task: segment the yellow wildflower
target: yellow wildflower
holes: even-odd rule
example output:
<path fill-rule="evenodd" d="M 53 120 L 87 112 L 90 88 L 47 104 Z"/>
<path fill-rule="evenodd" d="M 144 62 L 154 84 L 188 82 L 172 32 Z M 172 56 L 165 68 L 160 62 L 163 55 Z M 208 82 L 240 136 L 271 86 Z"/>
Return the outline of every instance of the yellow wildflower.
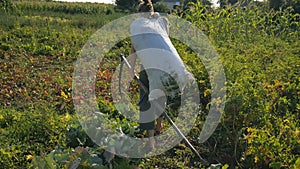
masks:
<path fill-rule="evenodd" d="M 67 96 L 64 91 L 61 91 L 61 96 L 65 98 L 66 100 L 68 98 L 68 94 Z"/>
<path fill-rule="evenodd" d="M 33 158 L 33 156 L 31 155 L 27 155 L 26 158 L 27 161 L 31 161 Z"/>

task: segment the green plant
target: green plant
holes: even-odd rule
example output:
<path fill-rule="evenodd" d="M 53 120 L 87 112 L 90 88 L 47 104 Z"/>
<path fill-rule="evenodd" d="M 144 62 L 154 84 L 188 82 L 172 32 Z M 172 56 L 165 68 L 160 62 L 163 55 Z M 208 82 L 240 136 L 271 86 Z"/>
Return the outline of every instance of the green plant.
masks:
<path fill-rule="evenodd" d="M 4 12 L 5 13 L 9 13 L 14 11 L 15 9 L 15 5 L 10 1 L 12 0 L 1 0 L 0 3 L 0 11 Z"/>
<path fill-rule="evenodd" d="M 199 144 L 199 136 L 211 102 L 211 86 L 206 68 L 194 51 L 176 39 L 172 41 L 186 65 L 196 78 L 198 83 L 202 111 L 196 118 L 196 123 L 187 137 L 201 154 L 212 164 L 209 168 L 299 168 L 299 80 L 300 16 L 289 8 L 277 11 L 264 8 L 253 3 L 244 8 L 238 7 L 212 9 L 199 3 L 190 3 L 185 10 L 178 9 L 177 14 L 195 25 L 204 32 L 215 47 L 222 61 L 226 76 L 227 97 L 225 110 L 220 123 L 213 135 L 205 143 Z M 0 16 L 0 108 L 0 166 L 6 168 L 21 168 L 32 167 L 38 163 L 45 168 L 57 166 L 68 167 L 78 158 L 82 159 L 79 167 L 90 167 L 94 164 L 100 167 L 108 167 L 101 163 L 103 148 L 96 145 L 86 133 L 87 128 L 83 128 L 74 116 L 73 102 L 79 102 L 80 98 L 72 98 L 72 82 L 73 64 L 86 41 L 97 29 L 114 19 L 125 15 L 116 11 L 109 14 L 112 6 L 75 3 L 39 2 L 13 2 L 22 13 L 8 13 Z M 114 106 L 112 101 L 111 78 L 120 62 L 119 54 L 123 53 L 128 57 L 130 50 L 130 37 L 118 43 L 108 52 L 96 73 L 95 93 L 100 112 L 113 122 L 106 125 L 111 130 L 121 130 L 132 137 L 137 133 L 137 123 L 126 119 Z M 137 160 L 115 157 L 112 163 L 117 168 L 131 167 L 135 164 L 145 168 L 204 168 L 185 145 L 180 144 L 167 152 L 155 157 Z M 138 86 L 134 81 L 127 88 L 133 103 L 138 101 Z M 95 123 L 91 127 L 91 132 L 96 131 L 99 124 Z M 164 120 L 165 128 L 170 127 Z"/>
<path fill-rule="evenodd" d="M 27 163 L 31 161 L 33 156 L 37 155 L 41 155 L 51 151 L 58 144 L 65 145 L 65 129 L 69 122 L 70 118 L 68 114 L 62 116 L 57 114 L 53 109 L 44 108 L 41 106 L 38 107 L 23 111 L 18 111 L 14 109 L 10 108 L 11 109 L 1 107 L 0 112 L 1 139 L 0 160 L 1 166 L 5 168 L 9 168 L 26 167 Z"/>

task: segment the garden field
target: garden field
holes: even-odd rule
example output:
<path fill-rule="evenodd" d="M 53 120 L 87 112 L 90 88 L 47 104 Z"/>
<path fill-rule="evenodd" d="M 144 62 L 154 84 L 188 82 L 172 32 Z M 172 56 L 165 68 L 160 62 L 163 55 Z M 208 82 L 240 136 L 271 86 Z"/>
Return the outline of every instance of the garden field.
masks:
<path fill-rule="evenodd" d="M 141 168 L 223 168 L 270 168 L 274 169 L 289 168 L 296 169 L 300 168 L 300 16 L 290 8 L 275 11 L 262 4 L 251 3 L 246 7 L 228 7 L 220 9 L 212 9 L 199 3 L 190 3 L 188 7 L 169 14 L 178 16 L 190 22 L 205 33 L 220 57 L 226 75 L 226 95 L 225 106 L 220 123 L 213 134 L 207 141 L 200 143 L 199 136 L 211 104 L 212 91 L 209 76 L 198 55 L 185 44 L 175 39 L 172 40 L 182 59 L 196 78 L 198 83 L 201 110 L 193 127 L 187 137 L 201 155 L 211 164 L 207 166 L 200 163 L 189 147 L 182 142 L 166 152 L 157 156 L 139 159 L 115 156 L 108 164 L 103 146 L 95 144 L 84 131 L 77 118 L 73 104 L 78 98 L 72 98 L 72 88 L 74 65 L 88 39 L 103 26 L 118 18 L 128 15 L 128 11 L 117 10 L 113 5 L 102 4 L 35 1 L 13 1 L 1 0 L 0 13 L 0 157 L 0 168 L 107 168 L 111 167 L 119 169 L 133 168 L 137 165 Z M 121 61 L 120 54 L 130 55 L 131 38 L 125 38 L 108 51 L 96 72 L 97 80 L 94 88 L 100 113 L 111 119 L 111 129 L 120 129 L 126 134 L 133 136 L 139 135 L 138 124 L 125 118 L 115 107 L 112 101 L 111 86 L 111 78 Z M 134 81 L 128 89 L 133 102 L 137 102 L 138 87 Z M 171 126 L 164 121 L 165 129 Z"/>

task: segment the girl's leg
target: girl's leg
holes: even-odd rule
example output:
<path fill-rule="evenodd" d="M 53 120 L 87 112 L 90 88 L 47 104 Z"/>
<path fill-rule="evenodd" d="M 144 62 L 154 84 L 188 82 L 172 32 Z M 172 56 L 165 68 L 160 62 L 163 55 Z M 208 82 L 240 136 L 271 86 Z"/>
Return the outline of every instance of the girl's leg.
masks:
<path fill-rule="evenodd" d="M 156 122 L 155 133 L 157 135 L 161 134 L 161 131 L 163 127 L 163 126 L 162 122 L 163 118 L 162 116 L 158 118 Z"/>

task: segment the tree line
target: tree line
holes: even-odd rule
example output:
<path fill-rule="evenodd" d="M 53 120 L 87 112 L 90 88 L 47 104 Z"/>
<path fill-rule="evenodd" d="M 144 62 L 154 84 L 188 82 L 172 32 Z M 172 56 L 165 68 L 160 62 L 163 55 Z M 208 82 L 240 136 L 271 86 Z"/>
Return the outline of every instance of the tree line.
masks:
<path fill-rule="evenodd" d="M 246 7 L 250 4 L 253 3 L 260 4 L 264 4 L 271 9 L 277 10 L 289 8 L 292 8 L 294 13 L 300 13 L 300 0 L 269 0 L 265 2 L 261 2 L 252 0 L 219 0 L 219 3 L 221 8 L 225 8 L 229 6 L 241 5 Z M 116 8 L 120 10 L 126 10 L 131 12 L 135 12 L 136 11 L 136 7 L 140 0 L 117 0 L 115 1 L 116 5 Z M 0 11 L 4 11 L 2 12 L 7 13 L 14 10 L 14 6 L 13 1 L 11 0 L 0 0 Z M 212 2 L 209 0 L 181 0 L 181 4 L 180 6 L 176 6 L 173 8 L 185 8 L 189 3 L 190 2 L 199 2 L 207 6 L 212 6 Z M 168 12 L 169 10 L 165 4 L 160 2 L 163 2 L 163 0 L 152 0 L 155 9 L 159 12 Z"/>
<path fill-rule="evenodd" d="M 265 2 L 261 2 L 252 0 L 219 0 L 220 7 L 223 8 L 230 6 L 240 5 L 245 6 L 246 6 L 252 3 L 260 4 L 264 4 L 270 8 L 271 9 L 277 10 L 289 8 L 292 8 L 295 13 L 300 13 L 300 0 L 269 0 Z M 136 6 L 139 2 L 141 0 L 116 0 L 115 2 L 118 9 L 124 9 L 132 11 L 136 11 Z M 208 6 L 212 6 L 212 2 L 209 0 L 181 0 L 181 7 L 183 7 L 183 8 L 187 6 L 189 2 L 193 2 L 195 3 L 200 1 L 201 3 L 206 5 Z M 152 0 L 152 2 L 156 8 L 159 12 L 166 12 L 167 8 L 163 3 L 160 3 L 164 1 L 162 0 Z"/>

